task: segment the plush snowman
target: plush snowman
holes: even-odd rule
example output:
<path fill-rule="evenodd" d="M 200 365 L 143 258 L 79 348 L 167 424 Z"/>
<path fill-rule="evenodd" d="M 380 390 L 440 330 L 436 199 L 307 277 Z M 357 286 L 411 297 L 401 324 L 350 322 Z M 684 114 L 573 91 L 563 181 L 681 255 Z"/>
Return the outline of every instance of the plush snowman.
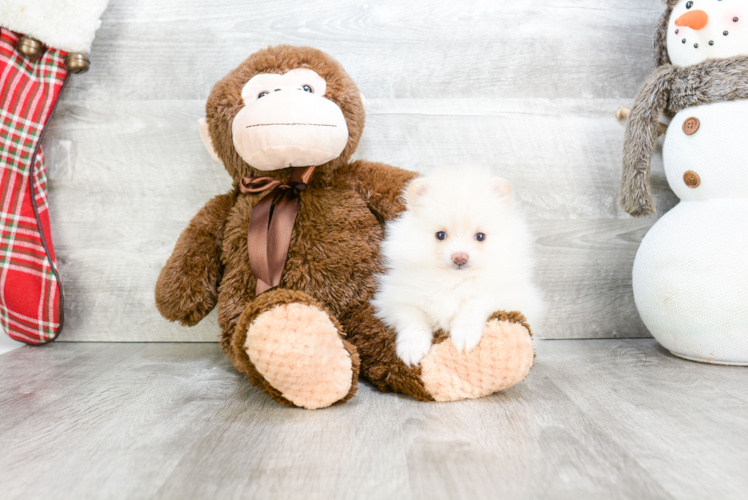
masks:
<path fill-rule="evenodd" d="M 635 217 L 655 212 L 649 185 L 650 158 L 662 127 L 658 120 L 661 115 L 671 118 L 663 148 L 663 160 L 668 183 L 681 202 L 657 221 L 642 241 L 633 267 L 633 288 L 636 305 L 645 325 L 659 342 L 674 354 L 684 358 L 714 363 L 748 365 L 748 0 L 670 0 L 655 32 L 654 55 L 658 67 L 638 93 L 627 124 L 624 148 L 621 206 Z"/>

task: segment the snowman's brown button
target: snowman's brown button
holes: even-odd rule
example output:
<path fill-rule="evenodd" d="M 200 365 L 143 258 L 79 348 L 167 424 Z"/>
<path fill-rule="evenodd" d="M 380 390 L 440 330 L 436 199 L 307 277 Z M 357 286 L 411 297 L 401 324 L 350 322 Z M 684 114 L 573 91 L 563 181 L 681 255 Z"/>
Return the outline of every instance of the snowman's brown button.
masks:
<path fill-rule="evenodd" d="M 687 135 L 691 135 L 695 134 L 698 130 L 700 126 L 700 121 L 695 117 L 690 117 L 684 121 L 682 128 L 683 132 Z"/>
<path fill-rule="evenodd" d="M 697 188 L 700 184 L 700 177 L 696 172 L 689 170 L 684 173 L 683 178 L 685 184 L 690 188 Z"/>

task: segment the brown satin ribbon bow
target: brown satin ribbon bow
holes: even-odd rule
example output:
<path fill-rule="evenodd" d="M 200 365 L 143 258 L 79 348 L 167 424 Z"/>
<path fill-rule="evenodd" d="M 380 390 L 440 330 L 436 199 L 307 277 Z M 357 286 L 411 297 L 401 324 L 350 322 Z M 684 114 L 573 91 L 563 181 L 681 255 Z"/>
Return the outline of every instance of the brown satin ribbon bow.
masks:
<path fill-rule="evenodd" d="M 279 285 L 289 248 L 292 233 L 300 202 L 300 194 L 308 185 L 315 170 L 315 166 L 294 168 L 287 185 L 275 177 L 245 177 L 240 180 L 240 192 L 247 194 L 256 194 L 272 190 L 258 202 L 251 213 L 248 231 L 248 251 L 251 270 L 257 278 L 256 296 Z"/>

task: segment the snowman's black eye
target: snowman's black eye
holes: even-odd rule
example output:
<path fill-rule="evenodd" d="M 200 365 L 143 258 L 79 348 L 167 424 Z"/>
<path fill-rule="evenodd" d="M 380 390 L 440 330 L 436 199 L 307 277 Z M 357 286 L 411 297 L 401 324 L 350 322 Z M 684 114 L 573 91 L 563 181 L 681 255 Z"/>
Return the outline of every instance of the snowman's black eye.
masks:
<path fill-rule="evenodd" d="M 690 1 L 686 3 L 686 8 L 689 9 L 693 6 L 693 2 L 691 1 Z"/>
<path fill-rule="evenodd" d="M 436 238 L 441 241 L 446 239 L 447 237 L 447 236 L 446 232 L 442 231 L 440 231 L 436 233 Z"/>
<path fill-rule="evenodd" d="M 266 91 L 264 91 L 258 94 L 258 99 L 263 97 L 269 94 L 268 93 L 267 91 Z"/>
<path fill-rule="evenodd" d="M 730 33 L 727 31 L 723 31 L 723 35 L 726 36 Z"/>
<path fill-rule="evenodd" d="M 479 233 L 475 234 L 475 239 L 480 242 L 484 241 L 486 237 L 487 236 L 483 233 Z"/>
<path fill-rule="evenodd" d="M 302 88 L 305 92 L 313 93 L 313 90 L 311 86 L 309 85 L 303 85 Z"/>
<path fill-rule="evenodd" d="M 733 20 L 733 22 L 738 22 L 738 17 L 734 17 Z"/>
<path fill-rule="evenodd" d="M 694 48 L 698 48 L 698 43 L 695 43 L 694 46 Z"/>

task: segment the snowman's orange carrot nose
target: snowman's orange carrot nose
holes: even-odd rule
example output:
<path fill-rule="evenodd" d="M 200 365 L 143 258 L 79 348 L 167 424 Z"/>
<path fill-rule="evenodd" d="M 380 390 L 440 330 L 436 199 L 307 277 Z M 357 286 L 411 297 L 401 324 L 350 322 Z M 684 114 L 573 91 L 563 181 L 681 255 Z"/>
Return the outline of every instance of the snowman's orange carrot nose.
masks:
<path fill-rule="evenodd" d="M 705 27 L 708 22 L 708 16 L 706 12 L 702 10 L 697 10 L 693 11 L 689 11 L 681 16 L 675 21 L 675 25 L 678 26 L 688 27 L 694 30 L 699 30 Z"/>

